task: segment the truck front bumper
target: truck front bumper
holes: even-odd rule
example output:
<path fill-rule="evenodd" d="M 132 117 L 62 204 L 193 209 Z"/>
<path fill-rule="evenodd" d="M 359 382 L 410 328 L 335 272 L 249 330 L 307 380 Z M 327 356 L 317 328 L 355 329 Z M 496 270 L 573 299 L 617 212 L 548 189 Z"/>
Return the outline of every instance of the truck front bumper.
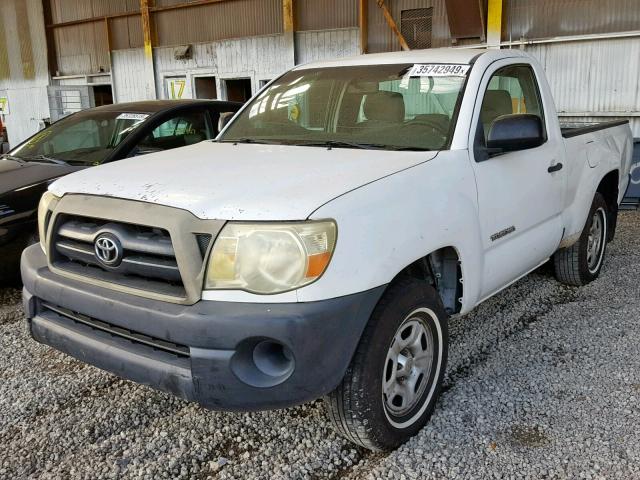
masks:
<path fill-rule="evenodd" d="M 211 409 L 228 410 L 260 410 L 286 407 L 319 398 L 334 389 L 342 379 L 370 315 L 384 290 L 383 286 L 361 293 L 317 302 L 275 304 L 203 301 L 187 306 L 157 301 L 94 286 L 51 273 L 39 244 L 25 249 L 22 259 L 23 298 L 29 331 L 34 339 L 114 374 L 176 395 Z"/>

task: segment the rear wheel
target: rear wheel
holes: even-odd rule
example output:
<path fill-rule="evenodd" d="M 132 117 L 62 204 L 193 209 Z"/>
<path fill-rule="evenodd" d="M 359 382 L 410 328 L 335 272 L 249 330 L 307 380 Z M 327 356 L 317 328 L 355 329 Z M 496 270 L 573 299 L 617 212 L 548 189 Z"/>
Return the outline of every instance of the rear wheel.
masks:
<path fill-rule="evenodd" d="M 577 286 L 585 285 L 598 277 L 603 263 L 606 250 L 610 217 L 608 207 L 601 193 L 596 193 L 590 211 L 587 221 L 578 241 L 570 247 L 560 250 L 554 254 L 554 269 L 556 278 L 560 281 L 567 284 Z"/>
<path fill-rule="evenodd" d="M 341 385 L 325 399 L 331 421 L 338 432 L 351 441 L 371 450 L 385 450 L 395 448 L 417 433 L 426 423 L 433 412 L 444 374 L 448 351 L 448 334 L 447 315 L 435 290 L 421 281 L 413 279 L 404 279 L 389 287 L 373 313 Z"/>

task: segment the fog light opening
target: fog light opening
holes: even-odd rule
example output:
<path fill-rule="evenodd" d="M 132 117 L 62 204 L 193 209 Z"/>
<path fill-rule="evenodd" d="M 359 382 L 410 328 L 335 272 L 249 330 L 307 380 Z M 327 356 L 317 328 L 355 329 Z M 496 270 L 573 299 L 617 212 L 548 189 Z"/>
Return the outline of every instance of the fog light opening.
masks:
<path fill-rule="evenodd" d="M 253 348 L 253 361 L 257 369 L 264 374 L 273 377 L 281 377 L 288 376 L 292 371 L 294 367 L 294 362 L 292 352 L 286 346 L 276 342 L 266 340 L 259 343 Z"/>

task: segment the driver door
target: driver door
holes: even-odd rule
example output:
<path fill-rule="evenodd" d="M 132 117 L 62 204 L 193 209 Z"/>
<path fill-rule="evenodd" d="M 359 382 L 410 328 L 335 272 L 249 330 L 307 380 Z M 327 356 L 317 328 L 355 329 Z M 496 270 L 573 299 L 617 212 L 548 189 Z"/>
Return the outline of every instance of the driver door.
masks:
<path fill-rule="evenodd" d="M 532 270 L 551 256 L 559 244 L 563 232 L 560 218 L 563 196 L 563 171 L 548 171 L 549 167 L 562 161 L 564 156 L 564 145 L 560 139 L 550 136 L 545 119 L 545 114 L 535 71 L 532 65 L 526 63 L 512 64 L 507 61 L 495 63 L 486 73 L 481 85 L 472 126 L 472 164 L 477 182 L 479 210 L 484 256 L 483 284 L 481 290 L 481 298 L 486 298 Z M 486 148 L 485 144 L 488 133 L 494 121 L 501 115 L 528 113 L 540 116 L 545 134 L 545 142 L 538 147 L 492 155 Z"/>

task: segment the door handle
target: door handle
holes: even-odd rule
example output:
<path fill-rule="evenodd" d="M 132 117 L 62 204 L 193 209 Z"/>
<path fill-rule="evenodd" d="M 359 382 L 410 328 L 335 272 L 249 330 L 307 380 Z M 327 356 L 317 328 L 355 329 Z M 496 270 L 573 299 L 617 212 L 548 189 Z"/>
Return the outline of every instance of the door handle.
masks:
<path fill-rule="evenodd" d="M 549 167 L 548 168 L 548 172 L 551 173 L 561 170 L 563 168 L 563 164 L 559 162 Z"/>

